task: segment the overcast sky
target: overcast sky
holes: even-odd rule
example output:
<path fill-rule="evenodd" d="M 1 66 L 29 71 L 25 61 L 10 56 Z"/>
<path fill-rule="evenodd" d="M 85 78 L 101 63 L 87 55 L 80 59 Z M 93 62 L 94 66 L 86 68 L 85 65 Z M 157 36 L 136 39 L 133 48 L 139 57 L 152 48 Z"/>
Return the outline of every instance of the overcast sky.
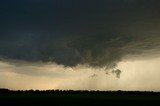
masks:
<path fill-rule="evenodd" d="M 0 87 L 2 87 L 13 89 L 73 89 L 116 90 L 120 89 L 125 90 L 160 90 L 159 78 L 160 68 L 160 14 L 160 4 L 159 0 L 75 0 L 13 0 L 1 0 L 0 3 L 0 77 Z"/>

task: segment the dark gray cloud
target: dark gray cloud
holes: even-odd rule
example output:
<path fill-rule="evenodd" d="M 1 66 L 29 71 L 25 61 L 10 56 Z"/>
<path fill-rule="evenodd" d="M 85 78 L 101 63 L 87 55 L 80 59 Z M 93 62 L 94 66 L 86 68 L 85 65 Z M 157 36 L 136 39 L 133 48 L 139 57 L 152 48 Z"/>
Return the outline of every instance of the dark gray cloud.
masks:
<path fill-rule="evenodd" d="M 159 49 L 160 43 L 160 32 L 159 30 L 160 26 L 159 21 L 160 17 L 159 13 L 160 11 L 159 0 L 100 0 L 80 0 L 79 1 L 71 0 L 26 0 L 20 1 L 22 0 L 0 0 L 0 11 L 1 15 L 0 20 L 0 57 L 3 59 L 11 59 L 22 60 L 32 62 L 42 61 L 45 62 L 52 61 L 58 64 L 62 64 L 66 66 L 74 66 L 78 64 L 83 64 L 88 65 L 94 67 L 101 67 L 112 68 L 126 56 L 129 55 L 139 55 L 148 52 L 148 50 L 153 50 L 150 54 L 156 53 Z"/>
<path fill-rule="evenodd" d="M 122 72 L 122 71 L 118 69 L 116 69 L 112 70 L 112 73 L 117 75 L 115 76 L 118 78 L 120 78 L 120 76 Z"/>

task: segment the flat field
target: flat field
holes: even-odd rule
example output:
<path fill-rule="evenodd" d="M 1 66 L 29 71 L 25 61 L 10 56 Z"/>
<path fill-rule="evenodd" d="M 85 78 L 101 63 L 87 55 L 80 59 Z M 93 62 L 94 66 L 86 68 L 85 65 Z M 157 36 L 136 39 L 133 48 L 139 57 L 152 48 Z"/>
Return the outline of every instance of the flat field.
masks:
<path fill-rule="evenodd" d="M 0 93 L 0 102 L 2 106 L 9 105 L 15 106 L 19 105 L 24 106 L 37 106 L 41 105 L 46 106 L 78 106 L 99 105 L 110 105 L 108 106 L 116 105 L 120 105 L 135 106 L 139 105 L 142 106 L 151 105 L 151 106 L 155 105 L 160 104 L 160 93 L 154 92 L 125 92 L 119 91 L 115 92 L 105 91 L 6 91 Z"/>

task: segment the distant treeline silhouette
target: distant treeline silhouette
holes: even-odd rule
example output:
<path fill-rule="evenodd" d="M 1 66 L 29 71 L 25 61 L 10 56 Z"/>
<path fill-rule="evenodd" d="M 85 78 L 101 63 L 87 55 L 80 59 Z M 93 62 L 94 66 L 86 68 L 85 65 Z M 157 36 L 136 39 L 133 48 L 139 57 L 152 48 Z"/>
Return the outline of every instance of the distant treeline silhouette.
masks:
<path fill-rule="evenodd" d="M 33 89 L 29 90 L 11 90 L 3 88 L 0 88 L 0 93 L 51 93 L 55 94 L 53 93 L 57 94 L 55 93 L 62 94 L 80 94 L 78 93 L 87 94 L 139 94 L 144 95 L 142 94 L 149 95 L 153 95 L 151 94 L 156 95 L 154 94 L 160 95 L 160 92 L 148 91 L 120 91 L 122 90 L 114 91 L 107 91 L 91 90 L 31 90 Z"/>

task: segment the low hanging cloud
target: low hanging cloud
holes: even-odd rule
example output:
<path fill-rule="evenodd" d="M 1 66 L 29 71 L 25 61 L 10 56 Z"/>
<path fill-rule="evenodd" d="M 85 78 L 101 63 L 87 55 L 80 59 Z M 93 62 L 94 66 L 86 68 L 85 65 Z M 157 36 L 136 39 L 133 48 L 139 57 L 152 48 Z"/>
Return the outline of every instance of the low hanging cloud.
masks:
<path fill-rule="evenodd" d="M 45 1 L 38 2 L 32 1 L 26 1 L 20 2 L 17 0 L 8 9 L 5 2 L 2 3 L 3 5 L 0 11 L 2 12 L 2 17 L 0 18 L 0 22 L 2 22 L 0 32 L 0 56 L 1 60 L 6 61 L 13 62 L 9 60 L 21 60 L 29 62 L 54 62 L 58 64 L 66 66 L 73 67 L 80 64 L 90 66 L 96 68 L 115 68 L 118 62 L 122 61 L 126 56 L 133 57 L 138 55 L 141 56 L 152 56 L 159 53 L 160 39 L 160 33 L 159 29 L 160 27 L 159 20 L 160 16 L 159 15 L 160 9 L 158 5 L 158 1 L 154 0 L 144 1 L 134 0 L 123 0 L 119 1 L 115 0 L 107 0 L 97 3 L 96 0 L 93 0 L 93 2 L 84 1 L 84 0 L 78 2 L 74 1 L 68 1 L 67 3 L 60 1 L 53 0 L 53 2 Z"/>

